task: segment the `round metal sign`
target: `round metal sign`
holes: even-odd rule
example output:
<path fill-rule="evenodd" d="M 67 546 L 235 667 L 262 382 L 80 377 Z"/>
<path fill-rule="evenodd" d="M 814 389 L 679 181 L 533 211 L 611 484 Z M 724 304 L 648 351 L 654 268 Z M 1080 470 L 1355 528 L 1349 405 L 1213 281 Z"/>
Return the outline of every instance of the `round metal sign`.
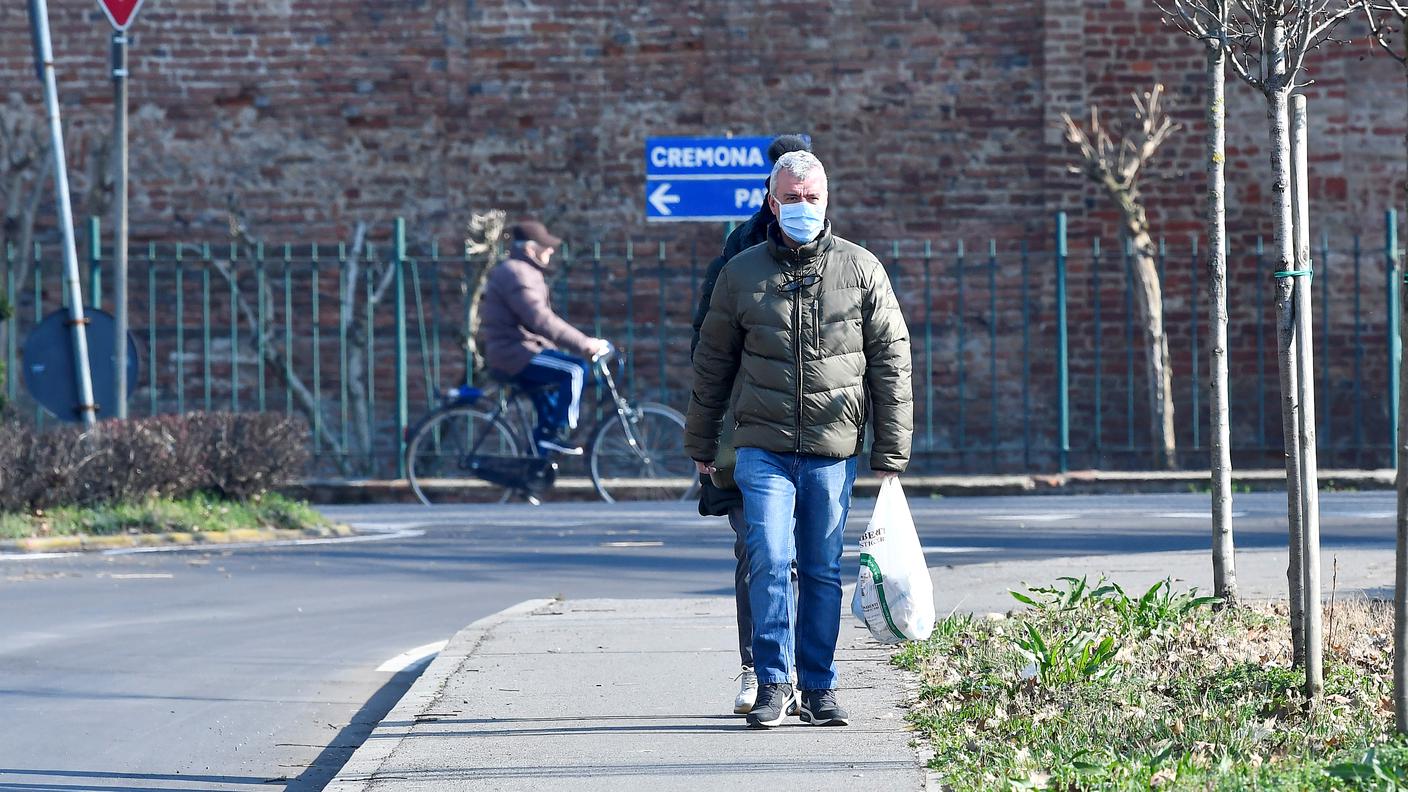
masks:
<path fill-rule="evenodd" d="M 27 391 L 45 409 L 62 421 L 81 422 L 80 403 L 74 371 L 73 341 L 67 308 L 48 314 L 30 333 L 23 344 L 23 378 Z M 113 417 L 117 414 L 115 344 L 116 324 L 112 315 L 101 310 L 85 309 L 88 322 L 86 329 L 90 371 L 98 419 Z M 128 333 L 128 387 L 139 380 L 139 366 L 136 343 Z"/>

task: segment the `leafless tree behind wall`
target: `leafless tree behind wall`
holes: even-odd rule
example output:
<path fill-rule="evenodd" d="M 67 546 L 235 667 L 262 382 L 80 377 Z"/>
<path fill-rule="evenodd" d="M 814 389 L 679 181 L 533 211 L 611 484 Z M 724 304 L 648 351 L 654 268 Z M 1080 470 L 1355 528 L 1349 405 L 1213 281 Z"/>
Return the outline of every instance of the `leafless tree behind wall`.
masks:
<path fill-rule="evenodd" d="M 231 349 L 231 355 L 252 354 L 269 375 L 286 383 L 296 407 L 319 433 L 318 440 L 326 446 L 341 475 L 347 477 L 370 476 L 376 468 L 376 447 L 371 407 L 373 383 L 367 377 L 368 316 L 373 316 L 394 283 L 395 267 L 392 263 L 365 260 L 364 253 L 368 222 L 358 222 L 339 280 L 339 331 L 345 338 L 349 428 L 345 444 L 341 433 L 333 432 L 324 405 L 314 397 L 314 389 L 287 363 L 291 340 L 280 330 L 272 307 L 274 300 L 268 280 L 261 291 L 239 272 L 233 261 L 215 260 L 211 265 L 234 291 L 238 316 L 231 321 L 243 320 L 246 330 L 244 349 Z M 229 198 L 230 238 L 243 249 L 245 260 L 253 260 L 261 242 L 252 231 L 236 197 Z"/>
<path fill-rule="evenodd" d="M 53 207 L 53 164 L 48 131 L 44 115 L 17 94 L 10 94 L 0 106 L 0 271 L 7 274 L 9 283 L 0 279 L 0 290 L 12 283 L 16 295 L 25 295 L 35 260 L 35 245 L 39 223 Z M 112 201 L 111 146 L 105 129 L 87 119 L 69 120 L 65 137 L 71 169 L 70 183 L 76 217 L 103 216 Z M 5 348 L 8 327 L 0 322 L 0 349 Z"/>
<path fill-rule="evenodd" d="M 1167 469 L 1177 466 L 1171 365 L 1163 315 L 1161 286 L 1157 266 L 1157 251 L 1152 237 L 1140 187 L 1141 174 L 1162 145 L 1178 128 L 1162 109 L 1163 85 L 1157 85 L 1150 91 L 1132 96 L 1135 110 L 1133 127 L 1116 143 L 1097 106 L 1090 107 L 1088 125 L 1079 124 L 1068 114 L 1061 114 L 1066 140 L 1074 146 L 1080 160 L 1070 170 L 1096 183 L 1120 212 L 1122 232 L 1132 252 L 1133 289 L 1145 344 L 1146 373 L 1154 464 Z"/>
<path fill-rule="evenodd" d="M 1169 0 L 1157 4 L 1169 22 L 1204 47 L 1204 113 L 1206 129 L 1204 156 L 1207 181 L 1205 225 L 1209 323 L 1209 391 L 1212 552 L 1214 591 L 1222 606 L 1235 606 L 1238 601 L 1232 509 L 1233 502 L 1230 427 L 1225 187 L 1225 120 L 1226 116 L 1225 71 L 1230 0 Z"/>
<path fill-rule="evenodd" d="M 480 324 L 479 310 L 490 272 L 502 256 L 507 213 L 501 209 L 492 209 L 485 212 L 473 214 L 467 224 L 465 242 L 466 263 L 459 282 L 459 290 L 464 304 L 464 318 L 460 339 L 464 352 L 465 380 L 473 382 L 486 370 L 484 358 L 478 347 L 477 337 Z"/>

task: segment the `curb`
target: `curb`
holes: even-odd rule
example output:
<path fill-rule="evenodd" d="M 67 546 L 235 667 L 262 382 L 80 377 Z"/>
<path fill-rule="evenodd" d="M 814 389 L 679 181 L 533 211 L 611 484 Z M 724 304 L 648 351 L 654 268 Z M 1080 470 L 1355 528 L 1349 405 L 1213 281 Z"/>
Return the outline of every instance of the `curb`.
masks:
<path fill-rule="evenodd" d="M 1002 496 L 1023 495 L 1163 494 L 1210 491 L 1209 471 L 1112 471 L 1088 470 L 1054 474 L 1026 474 L 970 476 L 904 476 L 905 492 L 913 497 Z M 280 490 L 282 494 L 320 504 L 417 503 L 406 479 L 372 479 L 364 480 L 308 479 Z M 1320 470 L 1318 479 L 1322 490 L 1392 490 L 1395 473 L 1391 468 L 1360 470 Z M 1279 491 L 1285 488 L 1285 471 L 1276 469 L 1233 471 L 1233 486 L 1244 491 Z M 599 501 L 589 479 L 583 477 L 560 478 L 544 501 Z M 464 502 L 496 502 L 502 490 L 479 480 L 464 481 L 460 488 Z M 870 475 L 858 478 L 852 491 L 858 497 L 872 497 L 879 492 L 880 479 Z"/>
<path fill-rule="evenodd" d="M 0 553 L 33 553 L 76 552 L 145 547 L 218 547 L 230 544 L 241 544 L 317 538 L 344 537 L 356 535 L 357 531 L 346 525 L 337 525 L 323 529 L 235 529 L 224 531 L 176 532 L 149 534 L 123 534 L 100 536 L 69 535 L 65 536 L 37 537 L 0 541 Z"/>
<path fill-rule="evenodd" d="M 409 727 L 386 727 L 386 723 L 413 724 L 433 705 L 447 681 L 459 668 L 464 660 L 473 655 L 487 635 L 506 621 L 533 613 L 556 602 L 552 599 L 536 599 L 525 601 L 474 622 L 457 632 L 401 699 L 372 731 L 328 784 L 322 792 L 364 792 L 373 782 L 376 774 L 409 732 Z"/>

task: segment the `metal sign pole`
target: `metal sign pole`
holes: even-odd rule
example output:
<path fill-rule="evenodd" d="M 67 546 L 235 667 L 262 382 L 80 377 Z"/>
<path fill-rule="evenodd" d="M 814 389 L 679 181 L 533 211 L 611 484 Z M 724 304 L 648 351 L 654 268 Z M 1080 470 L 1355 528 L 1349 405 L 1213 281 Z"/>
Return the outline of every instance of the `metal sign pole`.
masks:
<path fill-rule="evenodd" d="M 114 94 L 114 148 L 116 155 L 114 164 L 115 218 L 115 240 L 114 253 L 115 271 L 114 298 L 116 326 L 115 343 L 115 357 L 116 417 L 121 420 L 128 418 L 128 399 L 129 385 L 127 381 L 128 325 L 128 157 L 127 40 L 125 31 L 117 30 L 112 35 L 112 71 Z"/>
<path fill-rule="evenodd" d="M 43 83 L 53 157 L 57 207 L 62 235 L 68 303 L 80 412 L 85 428 L 92 428 L 95 423 L 96 406 L 94 402 L 85 328 L 87 324 L 84 313 L 63 138 L 46 0 L 30 0 L 30 18 L 35 47 L 36 66 Z"/>

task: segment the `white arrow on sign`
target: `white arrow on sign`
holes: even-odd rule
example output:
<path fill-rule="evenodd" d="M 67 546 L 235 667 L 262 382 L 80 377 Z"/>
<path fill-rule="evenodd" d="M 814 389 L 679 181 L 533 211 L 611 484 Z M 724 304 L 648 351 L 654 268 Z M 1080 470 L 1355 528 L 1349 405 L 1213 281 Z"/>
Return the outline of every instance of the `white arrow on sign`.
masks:
<path fill-rule="evenodd" d="M 667 216 L 673 214 L 668 206 L 681 202 L 681 197 L 677 195 L 669 195 L 671 183 L 661 183 L 649 196 L 649 201 L 660 214 Z"/>

